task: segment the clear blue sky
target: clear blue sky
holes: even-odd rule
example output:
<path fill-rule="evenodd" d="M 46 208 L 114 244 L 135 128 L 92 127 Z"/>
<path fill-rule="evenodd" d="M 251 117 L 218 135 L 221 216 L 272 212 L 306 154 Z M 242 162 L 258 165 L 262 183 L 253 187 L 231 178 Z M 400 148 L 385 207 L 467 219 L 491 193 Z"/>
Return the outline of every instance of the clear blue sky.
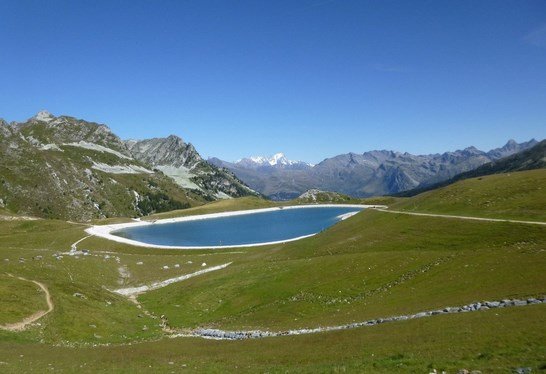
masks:
<path fill-rule="evenodd" d="M 546 137 L 546 0 L 441 1 L 344 1 L 340 0 L 264 1 L 134 1 L 48 1 L 0 0 L 0 118 L 22 121 L 42 109 L 104 123 L 124 138 L 145 138 L 176 134 L 195 145 L 203 155 L 232 160 L 251 155 L 285 152 L 289 158 L 315 162 L 340 153 L 387 149 L 421 153 L 434 153 L 474 145 L 484 150 L 499 146 L 511 137 L 519 141 Z"/>

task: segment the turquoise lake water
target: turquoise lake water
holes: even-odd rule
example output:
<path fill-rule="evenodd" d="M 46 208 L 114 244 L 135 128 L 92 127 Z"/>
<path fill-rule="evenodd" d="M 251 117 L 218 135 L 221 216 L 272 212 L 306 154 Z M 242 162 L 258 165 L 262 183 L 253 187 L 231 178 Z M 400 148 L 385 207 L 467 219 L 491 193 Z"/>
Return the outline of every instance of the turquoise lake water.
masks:
<path fill-rule="evenodd" d="M 155 245 L 199 247 L 210 246 L 223 246 L 244 245 L 288 240 L 303 236 L 317 233 L 333 225 L 341 220 L 340 216 L 352 212 L 358 212 L 363 208 L 349 207 L 308 207 L 310 208 L 285 209 L 234 216 L 213 218 L 182 222 L 159 224 L 154 224 L 121 229 L 112 232 L 112 234 L 133 240 Z"/>

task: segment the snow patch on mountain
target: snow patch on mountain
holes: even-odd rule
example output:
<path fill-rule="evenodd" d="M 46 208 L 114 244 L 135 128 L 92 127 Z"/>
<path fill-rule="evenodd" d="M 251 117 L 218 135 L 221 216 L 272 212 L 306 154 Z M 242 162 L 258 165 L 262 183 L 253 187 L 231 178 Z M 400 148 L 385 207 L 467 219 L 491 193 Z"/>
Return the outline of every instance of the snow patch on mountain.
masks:
<path fill-rule="evenodd" d="M 102 152 L 110 153 L 117 156 L 117 157 L 125 159 L 132 159 L 132 158 L 110 148 L 105 147 L 97 144 L 84 141 L 78 141 L 80 142 L 67 143 L 62 144 L 66 146 L 71 146 L 92 150 Z"/>
<path fill-rule="evenodd" d="M 143 167 L 135 165 L 110 165 L 102 163 L 93 162 L 92 168 L 106 173 L 113 174 L 151 174 L 154 172 Z"/>
<path fill-rule="evenodd" d="M 166 175 L 172 178 L 179 185 L 184 188 L 202 190 L 203 189 L 190 179 L 196 177 L 196 174 L 191 173 L 189 169 L 183 166 L 177 167 L 166 165 L 157 165 L 156 168 L 161 171 Z"/>

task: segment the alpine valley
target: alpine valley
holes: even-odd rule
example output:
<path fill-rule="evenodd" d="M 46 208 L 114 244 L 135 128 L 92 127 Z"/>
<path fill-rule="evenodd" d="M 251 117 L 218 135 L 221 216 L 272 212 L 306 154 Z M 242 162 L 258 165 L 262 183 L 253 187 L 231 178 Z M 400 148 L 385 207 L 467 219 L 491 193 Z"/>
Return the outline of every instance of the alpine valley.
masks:
<path fill-rule="evenodd" d="M 546 140 L 518 144 L 511 140 L 503 147 L 485 153 L 472 148 L 440 155 L 416 156 L 386 151 L 341 155 L 314 165 L 289 160 L 283 155 L 247 158 L 229 165 L 204 160 L 192 145 L 173 135 L 166 138 L 123 141 L 103 124 L 42 112 L 22 123 L 0 124 L 0 373 L 73 372 L 77 373 L 272 372 L 460 373 L 539 370 L 544 367 L 546 233 Z M 292 227 L 308 219 L 271 219 L 272 224 L 250 224 L 258 210 L 279 214 L 343 207 L 352 211 L 337 216 L 334 224 L 308 236 L 247 247 L 156 247 L 148 242 L 111 240 L 105 233 L 119 227 L 165 229 L 161 223 L 192 224 L 192 232 L 208 218 L 215 228 L 200 231 L 205 237 L 264 229 L 274 233 L 282 222 Z M 229 219 L 247 218 L 239 230 L 221 227 Z M 270 201 L 263 194 L 281 198 L 313 186 L 290 201 Z M 378 194 L 414 188 L 395 197 Z M 422 187 L 468 169 L 442 182 Z M 378 196 L 360 198 L 377 190 Z M 248 186 L 224 166 L 229 166 Z"/>
<path fill-rule="evenodd" d="M 0 101 L 0 374 L 71 373 L 83 374 L 260 373 L 482 374 L 491 373 L 546 374 L 546 68 L 546 0 L 500 1 L 344 1 L 322 0 L 276 1 L 37 1 L 1 0 L 0 5 L 1 76 Z"/>

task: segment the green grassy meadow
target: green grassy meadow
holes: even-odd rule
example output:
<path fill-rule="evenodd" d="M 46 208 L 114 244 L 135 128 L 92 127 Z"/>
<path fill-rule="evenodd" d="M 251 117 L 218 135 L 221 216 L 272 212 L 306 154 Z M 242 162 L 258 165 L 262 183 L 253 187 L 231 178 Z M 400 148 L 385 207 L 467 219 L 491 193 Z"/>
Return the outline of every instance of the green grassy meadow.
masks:
<path fill-rule="evenodd" d="M 83 240 L 77 248 L 90 250 L 90 256 L 53 256 L 69 250 L 72 243 L 84 237 L 86 225 L 53 220 L 0 221 L 0 324 L 16 321 L 46 305 L 33 284 L 8 277 L 7 273 L 45 283 L 51 294 L 56 309 L 24 332 L 0 331 L 0 372 L 163 372 L 198 371 L 221 372 L 410 372 L 427 373 L 434 369 L 455 373 L 460 369 L 510 373 L 516 367 L 531 367 L 535 373 L 546 369 L 546 304 L 447 315 L 318 334 L 239 341 L 220 341 L 197 338 L 168 338 L 161 329 L 159 316 L 164 315 L 172 329 L 206 328 L 280 330 L 335 325 L 464 304 L 477 301 L 546 295 L 546 227 L 504 222 L 481 222 L 432 217 L 421 217 L 366 210 L 313 237 L 280 245 L 219 250 L 168 250 L 129 246 L 94 237 Z M 362 201 L 366 203 L 386 203 L 393 209 L 420 212 L 546 221 L 545 194 L 541 191 L 546 179 L 546 169 L 466 180 L 410 198 L 384 198 Z M 109 290 L 137 286 L 189 273 L 232 261 L 228 268 L 205 274 L 138 296 L 139 305 Z M 244 197 L 152 216 L 148 219 L 274 206 L 274 202 Z M 119 222 L 124 219 L 109 219 L 101 223 Z"/>
<path fill-rule="evenodd" d="M 411 211 L 460 215 L 470 215 L 478 217 L 546 221 L 546 175 L 545 168 L 527 171 L 492 175 L 464 180 L 437 190 L 429 191 L 408 199 L 400 199 L 395 203 L 390 208 Z"/>

